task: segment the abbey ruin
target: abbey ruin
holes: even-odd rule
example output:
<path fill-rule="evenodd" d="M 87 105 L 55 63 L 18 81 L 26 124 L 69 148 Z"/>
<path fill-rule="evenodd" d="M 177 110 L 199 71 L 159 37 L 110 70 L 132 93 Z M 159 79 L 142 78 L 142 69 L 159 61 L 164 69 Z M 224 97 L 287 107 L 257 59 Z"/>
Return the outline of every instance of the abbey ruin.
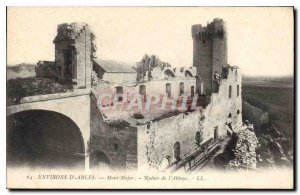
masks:
<path fill-rule="evenodd" d="M 206 26 L 199 24 L 191 26 L 191 36 L 193 43 L 193 67 L 173 67 L 170 63 L 162 61 L 158 56 L 145 54 L 140 61 L 134 65 L 128 66 L 119 62 L 102 60 L 96 53 L 95 35 L 86 23 L 59 24 L 57 30 L 57 34 L 53 42 L 55 46 L 55 61 L 39 61 L 36 68 L 36 78 L 48 78 L 70 86 L 69 92 L 77 95 L 87 91 L 90 97 L 90 103 L 80 105 L 89 109 L 88 116 L 89 120 L 82 123 L 84 127 L 89 126 L 87 129 L 77 132 L 75 141 L 71 144 L 67 145 L 59 141 L 46 141 L 50 145 L 54 145 L 53 150 L 60 150 L 67 147 L 65 152 L 85 160 L 77 160 L 88 168 L 107 167 L 114 169 L 152 169 L 161 171 L 176 170 L 183 167 L 187 170 L 193 169 L 189 159 L 201 156 L 204 150 L 215 150 L 218 143 L 235 133 L 249 131 L 245 139 L 254 140 L 250 148 L 250 167 L 255 168 L 256 164 L 255 150 L 257 141 L 250 124 L 243 124 L 242 119 L 241 79 L 242 75 L 238 66 L 228 64 L 227 57 L 227 34 L 225 23 L 222 19 L 215 19 Z M 40 96 L 34 97 L 24 97 L 19 103 L 24 104 L 46 98 L 57 97 L 53 94 Z M 241 165 L 246 162 L 232 160 L 233 167 L 237 164 Z M 76 133 L 65 133 L 66 138 Z M 16 113 L 17 108 L 12 108 L 12 113 Z M 80 134 L 85 135 L 81 141 Z M 48 124 L 57 125 L 54 121 Z M 55 133 L 60 137 L 60 132 Z M 50 136 L 49 139 L 57 139 Z M 40 142 L 36 144 L 44 144 Z"/>

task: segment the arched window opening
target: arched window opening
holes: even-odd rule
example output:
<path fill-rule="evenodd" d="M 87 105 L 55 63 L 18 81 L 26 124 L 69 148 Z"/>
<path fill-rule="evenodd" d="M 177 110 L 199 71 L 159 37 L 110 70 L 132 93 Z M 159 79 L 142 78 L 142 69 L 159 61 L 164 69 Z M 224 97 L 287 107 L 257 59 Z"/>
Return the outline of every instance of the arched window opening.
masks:
<path fill-rule="evenodd" d="M 182 82 L 180 82 L 179 91 L 179 95 L 183 95 L 184 93 L 184 83 Z"/>
<path fill-rule="evenodd" d="M 172 84 L 168 83 L 166 85 L 166 91 L 167 97 L 171 97 L 171 85 Z"/>
<path fill-rule="evenodd" d="M 175 77 L 175 75 L 173 71 L 169 69 L 168 69 L 164 71 L 165 77 L 165 78 L 174 77 Z"/>
<path fill-rule="evenodd" d="M 186 70 L 185 73 L 185 77 L 193 77 L 193 74 L 188 70 Z"/>
<path fill-rule="evenodd" d="M 147 99 L 146 94 L 146 85 L 140 85 L 139 88 L 139 93 L 142 97 L 143 100 L 146 101 L 146 97 Z"/>
<path fill-rule="evenodd" d="M 116 95 L 118 99 L 116 100 L 120 101 L 118 102 L 123 101 L 123 87 L 119 86 L 115 88 L 116 90 Z"/>

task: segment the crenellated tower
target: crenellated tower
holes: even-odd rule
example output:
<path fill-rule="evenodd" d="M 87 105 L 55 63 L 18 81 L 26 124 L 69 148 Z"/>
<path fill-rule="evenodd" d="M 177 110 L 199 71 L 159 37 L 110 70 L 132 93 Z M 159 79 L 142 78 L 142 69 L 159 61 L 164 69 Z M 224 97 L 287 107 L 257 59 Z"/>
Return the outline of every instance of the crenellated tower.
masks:
<path fill-rule="evenodd" d="M 203 92 L 209 93 L 213 91 L 213 83 L 214 75 L 215 71 L 220 74 L 221 74 L 223 66 L 227 65 L 227 35 L 226 31 L 225 22 L 221 19 L 214 19 L 213 22 L 207 24 L 207 26 L 202 26 L 201 24 L 197 24 L 192 26 L 193 50 L 193 64 L 197 69 L 197 89 L 198 93 Z"/>

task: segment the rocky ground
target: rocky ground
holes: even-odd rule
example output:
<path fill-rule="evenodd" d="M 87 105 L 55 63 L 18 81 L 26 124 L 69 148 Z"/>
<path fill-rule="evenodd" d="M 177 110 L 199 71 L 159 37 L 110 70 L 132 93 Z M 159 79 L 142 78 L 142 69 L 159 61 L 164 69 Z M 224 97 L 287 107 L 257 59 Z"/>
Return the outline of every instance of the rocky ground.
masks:
<path fill-rule="evenodd" d="M 257 150 L 258 159 L 259 159 L 258 167 L 261 168 L 282 167 L 288 167 L 292 166 L 293 162 L 293 149 L 290 143 L 292 141 L 288 139 L 277 129 L 272 124 L 265 132 L 257 135 L 260 144 Z"/>
<path fill-rule="evenodd" d="M 224 169 L 228 170 L 233 169 L 260 169 L 284 167 L 291 167 L 293 160 L 293 150 L 290 145 L 288 139 L 273 126 L 270 127 L 266 132 L 267 133 L 257 135 L 254 130 L 252 126 L 247 126 L 243 125 L 240 130 L 235 132 L 228 138 L 223 140 L 223 146 L 221 150 L 210 160 L 210 168 Z"/>
<path fill-rule="evenodd" d="M 256 150 L 258 146 L 258 141 L 253 129 L 252 125 L 248 126 L 244 125 L 234 131 L 228 138 L 223 140 L 223 143 L 221 149 L 212 159 L 210 164 L 213 164 L 213 167 L 219 169 L 224 169 L 228 170 L 233 169 L 255 169 L 257 164 L 256 155 Z"/>

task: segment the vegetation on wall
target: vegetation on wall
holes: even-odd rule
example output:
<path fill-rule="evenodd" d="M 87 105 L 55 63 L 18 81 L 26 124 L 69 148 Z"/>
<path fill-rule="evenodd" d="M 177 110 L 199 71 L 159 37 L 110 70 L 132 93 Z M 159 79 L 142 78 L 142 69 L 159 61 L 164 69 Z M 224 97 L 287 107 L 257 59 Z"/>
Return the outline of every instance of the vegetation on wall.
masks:
<path fill-rule="evenodd" d="M 72 86 L 67 84 L 63 82 L 58 82 L 54 80 L 46 78 L 38 78 L 32 77 L 30 78 L 22 78 L 12 79 L 7 81 L 7 105 L 11 105 L 20 103 L 20 102 L 24 97 L 49 94 L 66 92 L 71 90 Z"/>

